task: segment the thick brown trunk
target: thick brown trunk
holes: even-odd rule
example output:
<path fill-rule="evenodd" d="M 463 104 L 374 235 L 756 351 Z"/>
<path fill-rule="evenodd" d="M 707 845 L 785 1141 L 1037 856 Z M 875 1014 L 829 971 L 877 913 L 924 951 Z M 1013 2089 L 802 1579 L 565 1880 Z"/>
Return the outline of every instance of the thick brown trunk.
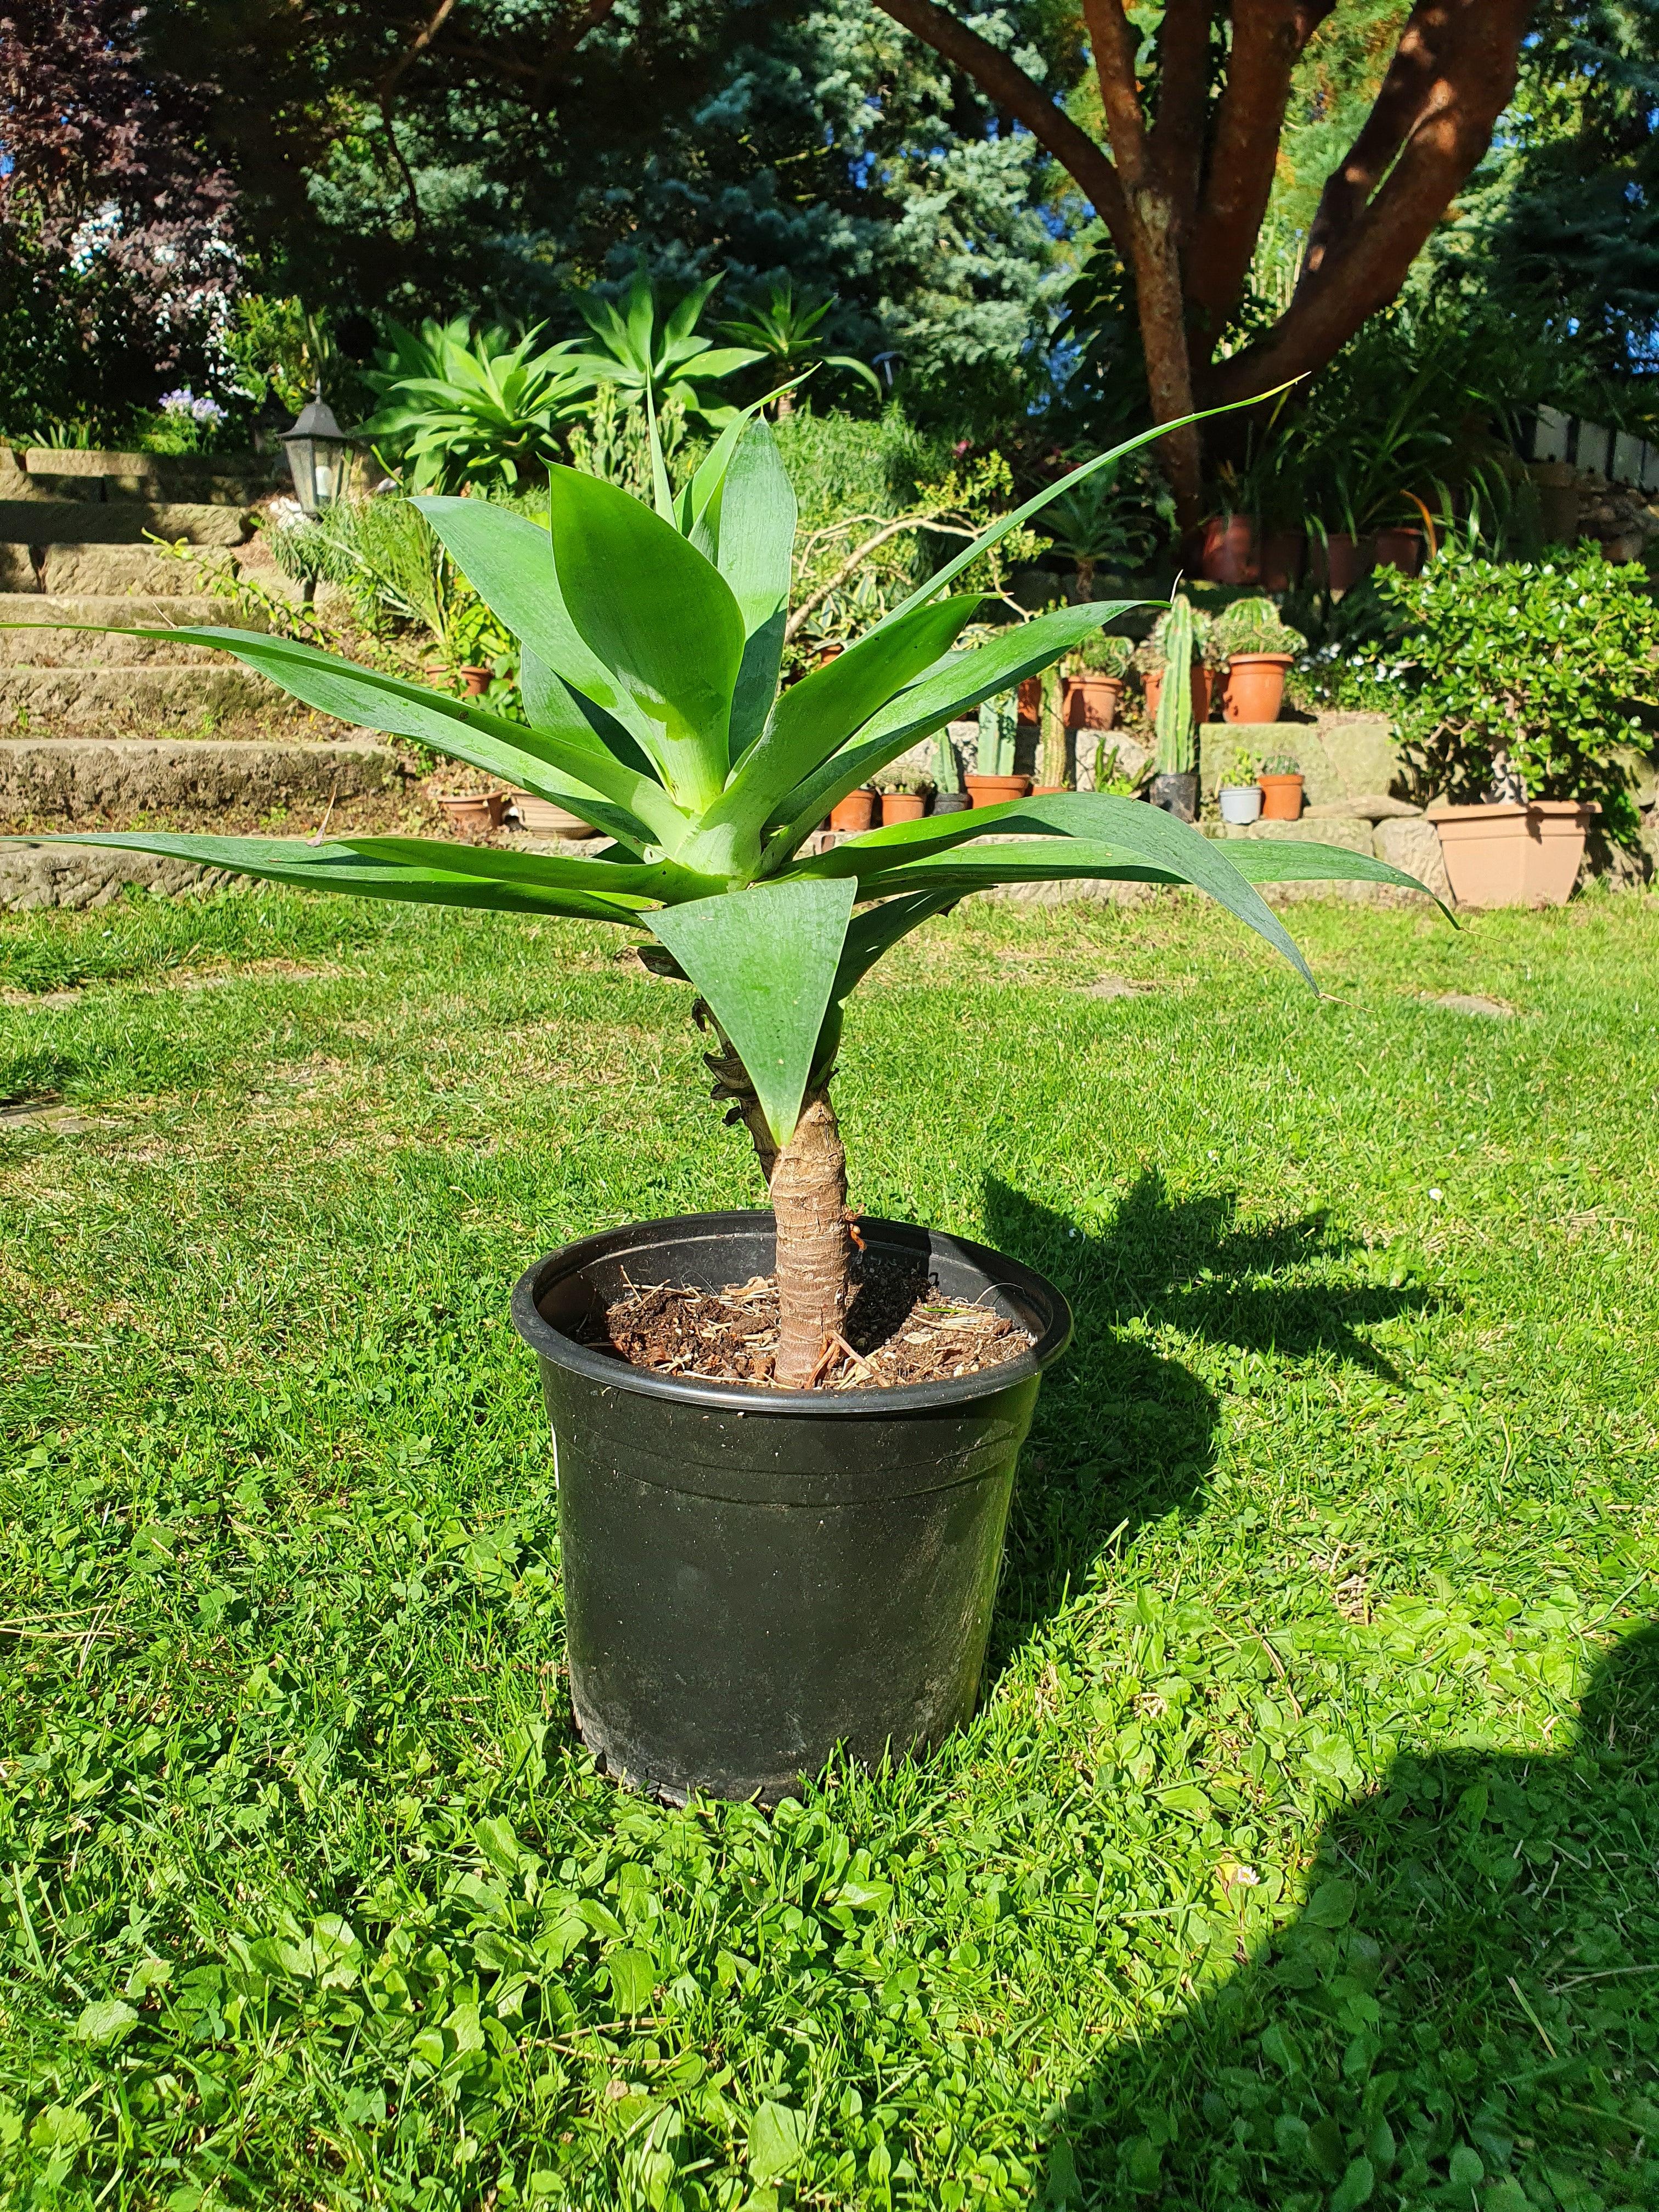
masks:
<path fill-rule="evenodd" d="M 794 1134 L 781 1152 L 775 1143 L 747 1070 L 701 999 L 693 1008 L 699 1026 L 714 1029 L 721 1049 L 704 1054 L 714 1079 L 713 1098 L 727 1105 L 726 1121 L 746 1127 L 769 1189 L 776 1220 L 775 1272 L 780 1306 L 780 1334 L 773 1379 L 781 1387 L 805 1388 L 814 1382 L 831 1339 L 842 1334 L 850 1293 L 853 1248 L 847 1204 L 845 1155 L 827 1085 L 807 1096 Z"/>
<path fill-rule="evenodd" d="M 806 1388 L 815 1380 L 833 1339 L 845 1329 L 853 1248 L 848 1221 L 845 1156 L 833 1107 L 826 1091 L 809 1098 L 795 1132 L 775 1161 L 769 1188 L 776 1223 L 776 1273 L 780 1312 L 780 1333 L 774 1378 L 781 1387 Z"/>
<path fill-rule="evenodd" d="M 1134 263 L 1139 320 L 1154 420 L 1163 422 L 1176 421 L 1194 411 L 1193 384 L 1185 323 L 1179 252 L 1170 204 L 1160 194 L 1149 191 L 1132 196 L 1136 232 Z M 1170 483 L 1181 529 L 1192 530 L 1203 518 L 1201 434 L 1197 424 L 1189 424 L 1159 441 L 1157 448 Z"/>

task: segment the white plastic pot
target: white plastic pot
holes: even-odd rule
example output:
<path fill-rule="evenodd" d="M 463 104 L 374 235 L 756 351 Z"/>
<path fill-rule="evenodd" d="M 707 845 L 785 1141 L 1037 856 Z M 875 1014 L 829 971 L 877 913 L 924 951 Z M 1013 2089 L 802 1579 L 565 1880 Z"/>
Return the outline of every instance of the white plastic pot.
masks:
<path fill-rule="evenodd" d="M 1259 785 L 1253 784 L 1247 787 L 1220 787 L 1218 795 L 1221 818 L 1225 823 L 1238 826 L 1252 823 L 1261 817 L 1263 802 L 1263 793 Z"/>

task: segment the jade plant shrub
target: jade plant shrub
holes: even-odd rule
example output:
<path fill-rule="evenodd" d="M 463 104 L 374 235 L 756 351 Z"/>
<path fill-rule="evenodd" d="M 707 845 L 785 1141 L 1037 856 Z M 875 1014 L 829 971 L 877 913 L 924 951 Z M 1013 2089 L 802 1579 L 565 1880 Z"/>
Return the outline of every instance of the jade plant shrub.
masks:
<path fill-rule="evenodd" d="M 1376 590 L 1404 623 L 1395 659 L 1405 665 L 1399 725 L 1407 758 L 1425 786 L 1463 803 L 1498 795 L 1546 799 L 1596 799 L 1613 835 L 1630 835 L 1638 826 L 1613 749 L 1643 738 L 1632 704 L 1659 701 L 1659 613 L 1644 589 L 1648 579 L 1640 565 L 1611 565 L 1594 549 L 1561 552 L 1547 560 L 1501 565 L 1455 549 L 1445 549 L 1414 579 L 1392 570 L 1377 574 Z"/>
<path fill-rule="evenodd" d="M 285 637 L 204 626 L 136 632 L 224 650 L 320 712 L 430 749 L 574 809 L 611 840 L 592 858 L 393 836 L 311 841 L 130 832 L 64 840 L 167 854 L 292 884 L 370 896 L 605 921 L 635 933 L 647 965 L 691 987 L 693 1015 L 711 1036 L 714 1096 L 750 1135 L 776 1213 L 780 1384 L 805 1385 L 844 1316 L 852 1271 L 846 1164 L 830 1093 L 848 995 L 892 945 L 969 893 L 1001 884 L 1091 877 L 1200 888 L 1308 974 L 1299 952 L 1255 885 L 1262 880 L 1360 876 L 1413 886 L 1415 880 L 1369 858 L 1307 843 L 1220 847 L 1152 807 L 1100 793 L 1019 801 L 882 828 L 819 853 L 805 849 L 830 807 L 916 744 L 1046 668 L 1122 609 L 1094 605 L 1054 610 L 953 650 L 980 599 L 949 588 L 999 535 L 1020 526 L 1052 492 L 1042 493 L 962 551 L 839 655 L 789 686 L 780 682 L 796 523 L 796 499 L 769 426 L 752 411 L 732 422 L 677 491 L 656 447 L 652 501 L 568 467 L 551 470 L 546 524 L 481 499 L 434 496 L 419 504 L 456 568 L 519 643 L 523 720 Z"/>

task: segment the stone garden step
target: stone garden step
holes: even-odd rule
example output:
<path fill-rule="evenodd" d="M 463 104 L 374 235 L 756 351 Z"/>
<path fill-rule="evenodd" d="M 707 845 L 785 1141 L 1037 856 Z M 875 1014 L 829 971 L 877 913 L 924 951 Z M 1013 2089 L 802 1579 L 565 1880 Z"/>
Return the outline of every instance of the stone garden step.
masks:
<path fill-rule="evenodd" d="M 35 447 L 21 452 L 0 448 L 0 498 L 34 501 L 55 499 L 95 502 L 119 499 L 175 500 L 245 507 L 287 483 L 288 473 L 283 456 L 254 454 L 169 455 L 112 451 Z"/>
<path fill-rule="evenodd" d="M 230 549 L 202 548 L 183 557 L 145 545 L 54 544 L 45 546 L 39 572 L 26 562 L 21 577 L 15 564 L 8 568 L 4 557 L 9 552 L 26 553 L 27 548 L 0 545 L 0 587 L 10 594 L 40 589 L 51 595 L 88 598 L 136 595 L 164 598 L 199 596 L 208 576 L 234 573 L 238 565 Z"/>
<path fill-rule="evenodd" d="M 141 544 L 148 538 L 205 546 L 235 546 L 244 542 L 251 532 L 251 520 L 241 507 L 196 501 L 159 502 L 137 498 L 100 501 L 0 498 L 0 541 L 31 547 L 66 544 Z"/>
<path fill-rule="evenodd" d="M 0 816 L 63 820 L 67 829 L 76 818 L 96 815 L 123 817 L 229 810 L 264 813 L 281 806 L 349 799 L 404 788 L 404 770 L 394 750 L 366 738 L 313 744 L 210 739 L 53 738 L 0 738 Z"/>
<path fill-rule="evenodd" d="M 0 667 L 0 728 L 37 721 L 134 728 L 165 721 L 276 708 L 289 712 L 286 697 L 261 678 L 235 664 L 214 665 L 137 665 L 95 667 L 27 665 Z"/>
<path fill-rule="evenodd" d="M 112 668 L 143 664 L 224 665 L 223 657 L 207 648 L 128 635 L 131 626 L 208 625 L 264 629 L 265 618 L 234 613 L 225 600 L 207 596 L 141 598 L 135 596 L 69 597 L 14 593 L 0 595 L 0 667 L 71 668 Z M 57 629 L 39 625 L 58 623 L 74 626 Z"/>

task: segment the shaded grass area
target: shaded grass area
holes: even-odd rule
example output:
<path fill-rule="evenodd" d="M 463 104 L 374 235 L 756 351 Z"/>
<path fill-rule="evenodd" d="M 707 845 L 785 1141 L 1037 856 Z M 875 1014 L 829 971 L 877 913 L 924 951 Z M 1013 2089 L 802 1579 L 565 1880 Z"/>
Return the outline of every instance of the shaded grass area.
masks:
<path fill-rule="evenodd" d="M 860 1204 L 982 1237 L 1060 1280 L 1079 1320 L 1026 1451 L 981 1715 L 926 1768 L 830 1775 L 784 1811 L 654 1808 L 595 1776 L 568 1722 L 552 1474 L 532 1370 L 506 1323 L 507 1289 L 533 1254 L 612 1221 L 754 1200 L 751 1163 L 707 1103 L 682 992 L 620 962 L 599 930 L 343 906 L 272 894 L 0 925 L 0 1098 L 59 1103 L 70 1122 L 0 1122 L 0 1429 L 6 1523 L 0 1580 L 0 2203 L 21 2206 L 799 2207 L 1633 2208 L 1659 2202 L 1659 1665 L 1654 1647 L 1657 909 L 1636 896 L 1447 928 L 1410 914 L 1305 905 L 1292 918 L 1329 996 L 1318 1003 L 1229 926 L 1176 899 L 1135 911 L 968 909 L 924 933 L 854 1003 L 838 1090 Z"/>

